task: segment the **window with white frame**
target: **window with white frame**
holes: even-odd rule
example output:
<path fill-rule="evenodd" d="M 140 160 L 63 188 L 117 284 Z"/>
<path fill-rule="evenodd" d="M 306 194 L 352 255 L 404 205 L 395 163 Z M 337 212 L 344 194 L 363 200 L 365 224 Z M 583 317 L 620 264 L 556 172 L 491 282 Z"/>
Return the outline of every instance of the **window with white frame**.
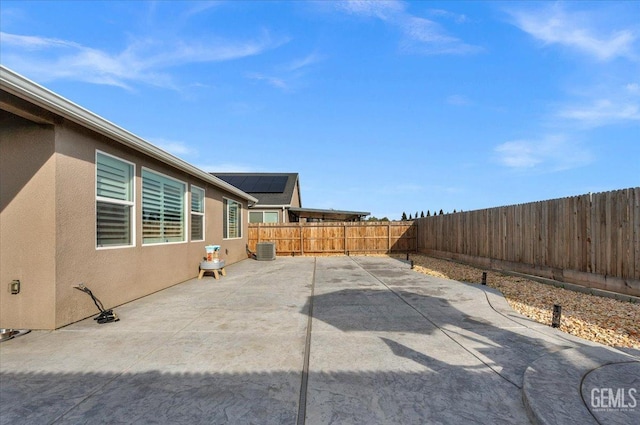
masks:
<path fill-rule="evenodd" d="M 200 241 L 204 240 L 204 234 L 205 190 L 192 185 L 191 188 L 191 241 Z"/>
<path fill-rule="evenodd" d="M 249 211 L 249 223 L 278 223 L 279 216 L 277 211 Z"/>
<path fill-rule="evenodd" d="M 185 241 L 185 198 L 186 184 L 179 181 L 143 168 L 142 173 L 142 210 L 143 244 L 180 242 Z"/>
<path fill-rule="evenodd" d="M 125 247 L 134 245 L 133 229 L 134 190 L 134 176 L 135 170 L 133 164 L 102 152 L 96 151 L 96 244 L 97 248 L 108 247 Z"/>
<path fill-rule="evenodd" d="M 223 216 L 224 236 L 225 239 L 240 238 L 242 237 L 241 204 L 235 201 L 224 198 Z"/>

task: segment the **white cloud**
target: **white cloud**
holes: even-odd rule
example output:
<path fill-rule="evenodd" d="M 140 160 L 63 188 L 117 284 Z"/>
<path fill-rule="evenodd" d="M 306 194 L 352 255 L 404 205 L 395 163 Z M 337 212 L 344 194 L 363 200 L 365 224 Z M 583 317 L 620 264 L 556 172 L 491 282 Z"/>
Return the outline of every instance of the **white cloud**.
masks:
<path fill-rule="evenodd" d="M 299 70 L 310 66 L 314 64 L 319 62 L 325 58 L 317 53 L 312 53 L 302 58 L 298 59 L 292 61 L 283 68 L 290 72 Z"/>
<path fill-rule="evenodd" d="M 185 17 L 190 17 L 220 6 L 224 2 L 220 1 L 201 1 L 196 3 L 187 10 L 184 14 Z"/>
<path fill-rule="evenodd" d="M 345 1 L 335 2 L 335 7 L 338 9 L 351 14 L 369 17 L 373 17 L 385 20 L 390 19 L 396 15 L 405 13 L 405 3 L 394 0 L 385 1 L 381 0 L 350 0 Z"/>
<path fill-rule="evenodd" d="M 625 101 L 614 101 L 610 99 L 600 99 L 594 101 L 590 104 L 586 105 L 583 104 L 565 107 L 557 113 L 559 117 L 577 121 L 588 127 L 596 127 L 626 121 L 640 121 L 640 106 L 637 102 Z"/>
<path fill-rule="evenodd" d="M 255 72 L 247 73 L 246 77 L 253 80 L 265 82 L 273 87 L 280 89 L 287 92 L 293 92 L 297 82 L 305 75 L 307 68 L 324 59 L 322 56 L 316 53 L 312 53 L 300 58 L 289 62 L 283 65 L 274 67 L 275 69 L 273 72 L 278 75 Z"/>
<path fill-rule="evenodd" d="M 640 94 L 640 85 L 637 83 L 630 83 L 625 86 L 625 90 L 630 94 Z"/>
<path fill-rule="evenodd" d="M 463 42 L 458 38 L 448 35 L 441 25 L 431 20 L 413 16 L 409 16 L 402 19 L 400 27 L 407 37 L 403 43 L 403 47 L 405 51 L 429 54 L 464 54 L 478 52 L 481 48 Z"/>
<path fill-rule="evenodd" d="M 473 53 L 483 50 L 479 47 L 469 44 L 451 35 L 438 23 L 432 20 L 413 15 L 407 11 L 407 3 L 402 1 L 355 0 L 351 1 L 333 3 L 337 10 L 359 16 L 379 19 L 397 28 L 404 34 L 405 38 L 401 44 L 402 50 L 409 53 L 432 54 L 466 54 Z M 443 10 L 430 12 L 431 16 L 446 17 L 457 16 Z M 463 19 L 456 22 L 463 23 Z"/>
<path fill-rule="evenodd" d="M 558 171 L 580 167 L 593 161 L 593 156 L 590 151 L 575 141 L 569 140 L 563 135 L 551 135 L 538 140 L 518 140 L 505 142 L 495 147 L 494 152 L 497 156 L 497 160 L 503 165 L 513 169 L 528 170 Z"/>
<path fill-rule="evenodd" d="M 168 70 L 172 67 L 193 63 L 228 61 L 249 56 L 258 55 L 267 50 L 275 48 L 288 40 L 274 40 L 268 33 L 264 32 L 254 39 L 242 41 L 230 41 L 213 38 L 198 40 L 135 40 L 125 47 L 121 52 L 113 53 L 85 46 L 71 41 L 35 36 L 10 34 L 2 32 L 0 36 L 4 64 L 35 79 L 42 81 L 50 81 L 58 79 L 71 79 L 92 83 L 116 86 L 130 89 L 132 84 L 141 83 L 174 89 L 176 86 Z"/>
<path fill-rule="evenodd" d="M 283 79 L 258 73 L 246 73 L 247 78 L 260 81 L 265 81 L 270 85 L 279 89 L 288 90 L 289 88 L 287 84 Z"/>
<path fill-rule="evenodd" d="M 598 16 L 590 16 L 583 13 L 567 12 L 562 5 L 554 4 L 555 5 L 535 10 L 520 10 L 511 13 L 515 25 L 535 38 L 547 44 L 557 44 L 578 50 L 599 60 L 605 61 L 620 57 L 635 58 L 634 45 L 637 38 L 636 34 L 631 29 L 600 30 Z"/>
<path fill-rule="evenodd" d="M 462 14 L 458 14 L 444 10 L 440 9 L 430 9 L 427 13 L 431 16 L 443 17 L 447 18 L 452 19 L 457 23 L 465 23 L 471 21 L 466 15 Z"/>
<path fill-rule="evenodd" d="M 530 142 L 526 141 L 510 141 L 497 146 L 494 150 L 499 156 L 500 160 L 505 166 L 513 168 L 530 168 L 540 163 L 542 159 L 536 152 L 534 145 Z"/>
<path fill-rule="evenodd" d="M 174 141 L 161 138 L 150 138 L 146 140 L 148 140 L 156 146 L 172 154 L 173 155 L 182 157 L 197 154 L 197 149 L 190 147 L 186 142 L 180 141 Z"/>

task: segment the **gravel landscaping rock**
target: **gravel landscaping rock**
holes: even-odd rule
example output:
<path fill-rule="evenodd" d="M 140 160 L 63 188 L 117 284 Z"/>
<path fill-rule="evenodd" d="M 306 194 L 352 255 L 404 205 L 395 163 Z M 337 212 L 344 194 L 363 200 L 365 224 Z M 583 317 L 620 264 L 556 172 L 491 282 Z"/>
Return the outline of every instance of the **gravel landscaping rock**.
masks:
<path fill-rule="evenodd" d="M 640 304 L 576 292 L 544 284 L 521 277 L 507 275 L 494 271 L 487 271 L 487 285 L 501 291 L 514 310 L 542 324 L 551 325 L 553 305 L 558 303 L 562 308 L 562 318 L 560 330 L 579 337 L 614 347 L 624 347 L 640 349 Z M 484 270 L 470 266 L 451 261 L 413 254 L 414 270 L 421 273 L 464 282 L 479 284 Z"/>

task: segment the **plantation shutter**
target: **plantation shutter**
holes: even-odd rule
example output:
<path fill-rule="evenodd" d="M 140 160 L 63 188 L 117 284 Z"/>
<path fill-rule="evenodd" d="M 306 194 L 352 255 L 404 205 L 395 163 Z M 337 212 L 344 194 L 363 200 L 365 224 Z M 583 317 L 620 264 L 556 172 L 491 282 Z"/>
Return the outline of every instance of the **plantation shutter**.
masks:
<path fill-rule="evenodd" d="M 185 185 L 181 183 L 143 169 L 142 176 L 143 234 L 143 243 L 179 242 L 184 240 L 184 199 Z"/>
<path fill-rule="evenodd" d="M 98 152 L 96 158 L 96 241 L 97 247 L 125 245 L 132 245 L 132 229 L 131 214 L 133 203 L 133 165 Z"/>
<path fill-rule="evenodd" d="M 191 195 L 191 240 L 204 240 L 204 190 L 192 186 Z"/>
<path fill-rule="evenodd" d="M 224 238 L 241 238 L 241 221 L 240 216 L 241 212 L 240 208 L 240 204 L 232 200 L 226 200 L 225 198 L 225 203 L 223 211 L 223 222 Z"/>
<path fill-rule="evenodd" d="M 229 206 L 229 237 L 231 238 L 238 237 L 238 216 L 237 205 L 234 201 L 230 201 Z"/>

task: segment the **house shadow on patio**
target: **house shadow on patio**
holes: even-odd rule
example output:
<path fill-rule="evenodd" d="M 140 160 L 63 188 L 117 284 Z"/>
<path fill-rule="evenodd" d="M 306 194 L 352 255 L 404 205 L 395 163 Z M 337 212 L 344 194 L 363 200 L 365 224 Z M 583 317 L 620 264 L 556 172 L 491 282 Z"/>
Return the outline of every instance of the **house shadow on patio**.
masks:
<path fill-rule="evenodd" d="M 429 287 L 385 290 L 380 288 L 342 289 L 313 296 L 313 326 L 310 367 L 314 373 L 309 380 L 311 407 L 309 411 L 314 413 L 314 406 L 322 412 L 321 417 L 349 421 L 360 407 L 366 406 L 359 414 L 374 422 L 381 417 L 366 417 L 366 412 L 409 412 L 409 418 L 419 418 L 413 413 L 422 412 L 425 422 L 455 423 L 530 423 L 522 399 L 523 378 L 528 366 L 543 356 L 582 345 L 562 338 L 550 338 L 481 304 L 487 304 L 482 289 L 460 283 L 468 289 L 476 289 L 483 295 L 476 300 L 462 296 L 455 304 L 442 297 L 430 295 L 439 293 L 437 288 Z M 575 387 L 577 405 L 571 407 L 572 419 L 582 423 L 595 423 L 592 415 L 580 398 L 579 381 Z M 343 370 L 362 371 L 367 373 L 334 373 Z"/>

